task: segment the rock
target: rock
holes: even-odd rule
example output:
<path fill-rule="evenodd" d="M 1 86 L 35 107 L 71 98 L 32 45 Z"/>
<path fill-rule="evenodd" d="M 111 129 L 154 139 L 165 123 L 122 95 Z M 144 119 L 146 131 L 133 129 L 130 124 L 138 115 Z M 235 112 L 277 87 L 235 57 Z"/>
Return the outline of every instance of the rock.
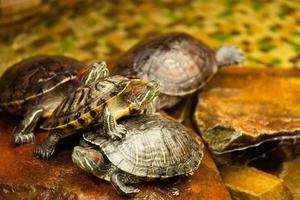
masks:
<path fill-rule="evenodd" d="M 117 195 L 111 184 L 97 178 L 90 174 L 85 172 L 72 163 L 71 158 L 72 147 L 75 145 L 74 138 L 66 138 L 64 145 L 60 145 L 56 154 L 51 160 L 45 161 L 36 159 L 31 156 L 34 147 L 46 138 L 47 133 L 43 132 L 36 134 L 36 139 L 34 144 L 28 144 L 20 146 L 15 146 L 12 141 L 11 134 L 12 130 L 15 125 L 16 120 L 4 115 L 0 115 L 0 150 L 1 154 L 0 165 L 0 199 L 61 199 L 59 200 L 69 199 L 124 199 Z M 231 198 L 222 181 L 217 168 L 206 150 L 202 163 L 199 168 L 192 177 L 177 177 L 162 181 L 141 183 L 138 187 L 142 190 L 134 199 L 215 199 L 225 200 Z"/>
<path fill-rule="evenodd" d="M 287 162 L 284 162 L 282 165 L 281 172 L 279 173 L 279 177 L 283 180 L 286 186 L 291 192 L 291 195 L 292 193 L 294 199 L 300 199 L 300 173 L 299 169 L 300 161 L 300 157 L 298 156 L 295 160 Z"/>
<path fill-rule="evenodd" d="M 274 153 L 274 157 L 275 157 L 281 161 L 281 162 L 286 161 L 290 161 L 294 159 L 295 159 L 296 155 L 294 145 L 288 144 L 283 144 L 279 146 Z"/>
<path fill-rule="evenodd" d="M 208 84 L 199 95 L 199 99 L 194 117 L 197 126 L 204 140 L 210 149 L 216 153 L 228 152 L 239 149 L 242 150 L 254 145 L 259 144 L 263 141 L 272 140 L 280 140 L 287 136 L 292 138 L 290 140 L 292 143 L 296 137 L 300 137 L 299 133 L 300 129 L 300 106 L 299 102 L 300 96 L 300 70 L 295 69 L 287 70 L 272 69 L 268 68 L 263 69 L 255 68 L 241 68 L 234 67 L 221 70 Z"/>
<path fill-rule="evenodd" d="M 264 172 L 251 167 L 246 167 L 229 166 L 221 168 L 221 174 L 223 178 L 224 182 L 230 193 L 233 199 L 252 200 L 286 200 L 293 199 L 289 191 L 284 185 L 282 180 L 273 175 Z"/>

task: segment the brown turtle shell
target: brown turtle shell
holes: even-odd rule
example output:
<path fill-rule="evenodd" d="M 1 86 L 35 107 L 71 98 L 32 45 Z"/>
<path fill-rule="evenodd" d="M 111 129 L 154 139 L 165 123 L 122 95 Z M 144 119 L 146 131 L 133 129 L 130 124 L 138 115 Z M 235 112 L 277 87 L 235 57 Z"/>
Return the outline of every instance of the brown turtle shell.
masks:
<path fill-rule="evenodd" d="M 209 78 L 217 72 L 217 63 L 215 59 L 215 54 L 213 50 L 205 44 L 192 36 L 185 33 L 171 32 L 147 39 L 135 45 L 127 52 L 121 58 L 116 65 L 113 73 L 128 76 L 136 76 L 139 78 L 147 80 L 160 80 L 162 87 L 162 93 L 174 96 L 181 96 L 189 94 L 195 91 L 208 81 Z"/>
<path fill-rule="evenodd" d="M 0 107 L 7 107 L 7 108 L 16 106 L 21 107 L 21 105 L 31 100 L 33 100 L 51 91 L 55 88 L 71 80 L 75 80 L 78 71 L 86 65 L 72 58 L 61 56 L 36 56 L 24 60 L 14 65 L 4 72 L 4 73 L 0 79 Z"/>

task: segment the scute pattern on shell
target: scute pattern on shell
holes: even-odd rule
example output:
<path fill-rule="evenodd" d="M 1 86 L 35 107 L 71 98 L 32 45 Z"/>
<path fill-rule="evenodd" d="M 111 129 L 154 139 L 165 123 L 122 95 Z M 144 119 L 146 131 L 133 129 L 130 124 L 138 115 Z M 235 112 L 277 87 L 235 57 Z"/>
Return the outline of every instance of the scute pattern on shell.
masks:
<path fill-rule="evenodd" d="M 137 44 L 121 57 L 114 69 L 114 74 L 137 76 L 142 79 L 149 80 L 159 80 L 162 85 L 162 93 L 169 95 L 178 96 L 186 95 L 194 92 L 206 82 L 211 76 L 215 74 L 217 70 L 217 66 L 213 50 L 205 44 L 190 35 L 183 33 L 172 32 L 147 39 Z"/>
<path fill-rule="evenodd" d="M 125 172 L 141 177 L 154 178 L 165 178 L 189 173 L 198 168 L 202 158 L 202 146 L 197 143 L 189 134 L 186 128 L 180 124 L 163 118 L 159 116 L 149 116 L 142 115 L 131 118 L 123 123 L 127 129 L 127 133 L 124 139 L 115 141 L 113 141 L 101 136 L 101 133 L 96 132 L 84 134 L 84 139 L 92 143 L 97 145 L 102 149 L 104 153 L 113 164 Z"/>
<path fill-rule="evenodd" d="M 98 107 L 103 105 L 108 100 L 122 92 L 130 81 L 128 78 L 120 76 L 113 76 L 105 79 L 101 81 L 93 83 L 89 85 L 84 85 L 80 87 L 75 91 L 69 95 L 69 98 L 65 99 L 57 108 L 51 118 L 48 119 L 41 127 L 45 129 L 49 129 L 57 127 L 68 123 L 69 122 L 78 118 L 84 114 L 89 112 Z"/>
<path fill-rule="evenodd" d="M 0 105 L 6 106 L 11 105 L 23 103 L 28 100 L 33 99 L 46 93 L 50 91 L 60 85 L 70 80 L 76 79 L 76 75 L 78 70 L 85 66 L 84 64 L 72 58 L 61 56 L 36 56 L 22 61 L 14 65 L 7 70 L 2 76 L 0 80 L 0 89 L 1 93 L 0 98 Z"/>

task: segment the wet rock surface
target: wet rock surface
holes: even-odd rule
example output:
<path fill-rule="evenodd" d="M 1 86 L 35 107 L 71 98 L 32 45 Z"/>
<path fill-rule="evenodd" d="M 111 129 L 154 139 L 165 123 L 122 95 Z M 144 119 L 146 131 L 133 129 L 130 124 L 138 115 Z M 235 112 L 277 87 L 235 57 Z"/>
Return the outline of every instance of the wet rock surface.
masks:
<path fill-rule="evenodd" d="M 256 169 L 252 167 L 244 167 L 230 166 L 226 166 L 221 169 L 221 173 L 226 186 L 229 190 L 233 199 L 241 199 L 246 200 L 251 199 L 264 200 L 268 199 L 277 200 L 287 200 L 292 199 L 290 192 L 283 184 L 283 180 L 275 176 Z"/>
<path fill-rule="evenodd" d="M 282 165 L 279 175 L 280 178 L 283 179 L 286 186 L 292 193 L 294 199 L 300 199 L 300 173 L 299 169 L 300 161 L 300 157 L 298 156 L 297 158 L 292 161 L 284 162 Z"/>
<path fill-rule="evenodd" d="M 0 117 L 0 150 L 1 154 L 0 159 L 0 199 L 124 199 L 117 195 L 110 183 L 103 181 L 84 171 L 76 167 L 71 160 L 71 151 L 76 142 L 69 142 L 60 145 L 54 158 L 48 161 L 44 161 L 36 159 L 31 156 L 33 148 L 48 136 L 46 132 L 38 133 L 34 144 L 28 144 L 20 146 L 15 146 L 12 141 L 11 132 L 17 121 L 11 117 L 1 114 Z M 162 181 L 143 183 L 137 185 L 142 191 L 132 199 L 221 199 L 231 199 L 222 182 L 218 171 L 208 152 L 205 150 L 205 155 L 199 168 L 192 177 L 177 177 Z M 65 140 L 71 140 L 70 137 Z"/>
<path fill-rule="evenodd" d="M 292 141 L 299 132 L 300 128 L 300 70 L 293 69 L 289 70 L 266 69 L 252 68 L 241 68 L 233 67 L 221 70 L 208 84 L 199 95 L 199 99 L 194 118 L 204 140 L 210 149 L 218 153 L 237 148 L 246 146 L 268 140 L 281 139 L 285 136 L 293 137 Z"/>

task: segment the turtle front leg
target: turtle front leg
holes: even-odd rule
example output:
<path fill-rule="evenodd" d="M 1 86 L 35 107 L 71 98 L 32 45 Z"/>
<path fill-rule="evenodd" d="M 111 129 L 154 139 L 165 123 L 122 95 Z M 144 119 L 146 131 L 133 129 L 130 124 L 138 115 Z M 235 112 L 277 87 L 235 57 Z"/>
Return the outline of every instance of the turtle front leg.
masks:
<path fill-rule="evenodd" d="M 131 186 L 125 185 L 129 183 L 131 183 L 130 178 L 125 174 L 121 172 L 116 171 L 114 172 L 113 172 L 110 178 L 110 181 L 113 186 L 118 193 L 119 194 L 125 196 L 132 196 L 138 193 L 140 190 Z"/>
<path fill-rule="evenodd" d="M 35 107 L 31 112 L 27 112 L 24 117 L 24 118 L 21 123 L 20 123 L 15 127 L 13 131 L 13 135 L 14 143 L 17 144 L 29 143 L 33 141 L 34 140 L 34 136 L 33 131 L 39 118 L 40 118 L 44 111 L 44 109 L 40 107 Z"/>
<path fill-rule="evenodd" d="M 113 114 L 110 110 L 108 106 L 105 106 L 104 111 L 104 128 L 106 132 L 111 138 L 111 139 L 116 140 L 117 138 L 121 138 L 126 134 L 126 130 L 124 126 L 120 124 L 117 124 L 117 122 Z"/>
<path fill-rule="evenodd" d="M 62 133 L 58 130 L 54 130 L 49 132 L 49 135 L 47 139 L 36 147 L 33 152 L 33 156 L 38 158 L 46 160 L 50 158 L 54 153 L 55 150 L 58 143 L 61 138 Z"/>

